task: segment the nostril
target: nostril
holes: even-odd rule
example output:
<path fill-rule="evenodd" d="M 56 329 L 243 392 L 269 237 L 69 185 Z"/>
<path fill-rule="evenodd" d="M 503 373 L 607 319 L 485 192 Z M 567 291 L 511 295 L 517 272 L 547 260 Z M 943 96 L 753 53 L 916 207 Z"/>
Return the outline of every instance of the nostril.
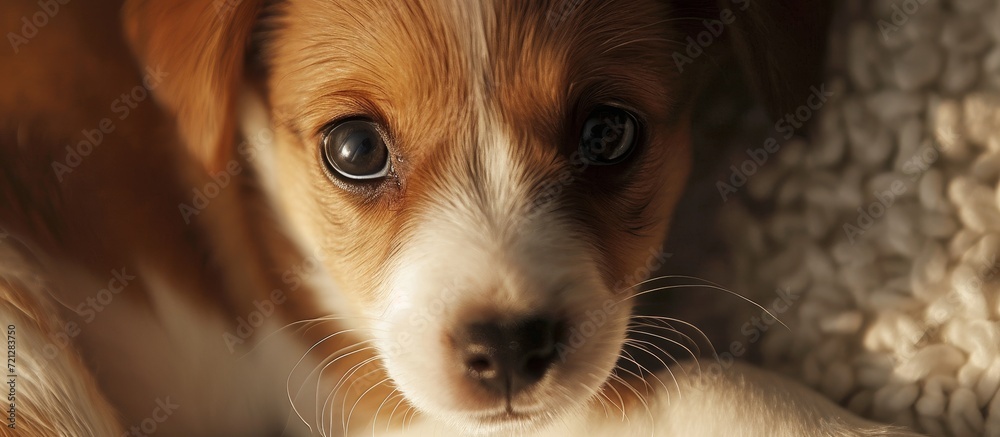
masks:
<path fill-rule="evenodd" d="M 472 376 L 483 379 L 495 377 L 496 372 L 495 366 L 492 361 L 486 355 L 475 355 L 466 359 L 466 367 Z"/>
<path fill-rule="evenodd" d="M 553 362 L 555 355 L 551 352 L 543 354 L 534 354 L 526 359 L 522 367 L 522 370 L 525 375 L 532 379 L 540 379 L 546 373 Z"/>
<path fill-rule="evenodd" d="M 520 370 L 527 379 L 540 379 L 548 370 L 555 360 L 559 331 L 558 324 L 541 320 L 529 325 L 524 335 L 535 340 L 531 347 L 524 351 L 524 357 L 522 361 Z"/>
<path fill-rule="evenodd" d="M 460 359 L 458 363 L 470 378 L 497 392 L 510 394 L 518 392 L 540 381 L 552 368 L 557 356 L 557 344 L 561 340 L 564 323 L 544 318 L 529 318 L 517 320 L 494 322 L 494 321 L 469 324 L 461 333 L 455 336 Z"/>

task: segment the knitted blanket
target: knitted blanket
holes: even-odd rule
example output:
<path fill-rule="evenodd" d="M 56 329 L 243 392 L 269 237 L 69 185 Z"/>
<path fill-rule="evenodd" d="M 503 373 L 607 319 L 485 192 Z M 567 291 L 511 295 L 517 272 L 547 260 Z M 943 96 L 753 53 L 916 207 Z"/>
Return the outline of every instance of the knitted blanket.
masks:
<path fill-rule="evenodd" d="M 787 371 L 858 414 L 882 421 L 906 425 L 935 436 L 1000 436 L 1000 189 L 1000 2 L 993 0 L 846 1 L 833 28 L 829 71 L 822 85 L 823 101 L 814 98 L 773 126 L 774 142 L 766 141 L 740 149 L 726 173 L 715 185 L 725 203 L 718 217 L 730 258 L 728 269 L 733 288 L 760 303 L 791 329 L 770 329 L 763 335 L 764 322 L 742 323 L 744 335 L 759 334 L 763 365 Z M 808 121 L 816 126 L 809 138 L 798 138 L 793 128 Z"/>

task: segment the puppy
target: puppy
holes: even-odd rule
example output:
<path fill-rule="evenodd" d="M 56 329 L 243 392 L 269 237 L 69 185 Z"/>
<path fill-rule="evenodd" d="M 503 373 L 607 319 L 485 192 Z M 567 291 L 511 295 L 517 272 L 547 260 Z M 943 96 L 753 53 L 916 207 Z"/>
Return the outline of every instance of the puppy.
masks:
<path fill-rule="evenodd" d="M 905 435 L 859 419 L 793 382 L 740 364 L 709 375 L 692 362 L 639 373 L 617 371 L 635 302 L 636 284 L 623 282 L 663 239 L 690 168 L 691 117 L 696 95 L 730 47 L 764 100 L 775 109 L 803 92 L 798 62 L 820 56 L 804 35 L 823 31 L 805 6 L 763 1 L 715 5 L 691 1 L 391 1 L 133 0 L 124 4 L 124 34 L 143 71 L 166 71 L 166 77 L 149 90 L 159 104 L 140 119 L 130 118 L 114 148 L 90 162 L 107 173 L 80 175 L 96 190 L 108 188 L 132 205 L 107 215 L 73 202 L 66 209 L 91 217 L 83 235 L 111 227 L 125 235 L 103 244 L 95 261 L 75 244 L 41 238 L 49 224 L 28 220 L 30 207 L 12 208 L 3 218 L 26 242 L 17 259 L 50 282 L 49 291 L 29 293 L 30 305 L 18 304 L 8 293 L 6 315 L 42 339 L 63 329 L 25 324 L 26 318 L 85 320 L 70 346 L 51 357 L 71 371 L 51 371 L 39 364 L 23 370 L 55 387 L 78 387 L 90 401 L 67 397 L 61 416 L 36 408 L 25 411 L 39 436 L 74 416 L 77 435 L 140 432 L 167 435 L 712 435 Z M 134 272 L 119 298 L 97 312 L 84 304 L 106 274 Z M 21 137 L 8 139 L 7 156 L 27 154 Z M 46 401 L 24 388 L 22 396 L 41 407 Z M 45 353 L 29 346 L 24 353 L 40 362 Z M 720 42 L 687 39 L 704 31 Z M 31 179 L 27 171 L 6 176 L 11 180 Z M 77 266 L 58 276 L 55 266 Z M 24 254 L 43 252 L 37 264 Z"/>

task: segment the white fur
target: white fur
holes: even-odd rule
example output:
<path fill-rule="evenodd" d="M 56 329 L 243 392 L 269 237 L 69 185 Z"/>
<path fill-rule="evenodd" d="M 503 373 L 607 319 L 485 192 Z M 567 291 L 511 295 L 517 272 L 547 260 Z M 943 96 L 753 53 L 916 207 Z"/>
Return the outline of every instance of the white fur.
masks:
<path fill-rule="evenodd" d="M 658 437 L 721 436 L 798 437 L 807 436 L 839 437 L 856 436 L 913 436 L 917 435 L 901 429 L 872 423 L 858 418 L 804 387 L 779 376 L 739 364 L 712 376 L 700 372 L 695 364 L 686 364 L 661 372 L 656 376 L 665 381 L 678 380 L 676 385 L 671 384 L 641 404 L 626 411 L 623 418 L 621 410 L 595 404 L 587 412 L 563 418 L 547 429 L 524 435 L 530 437 L 590 436 L 595 437 L 643 436 Z M 421 437 L 465 435 L 444 423 L 424 418 L 415 422 L 407 429 L 382 437 Z"/>

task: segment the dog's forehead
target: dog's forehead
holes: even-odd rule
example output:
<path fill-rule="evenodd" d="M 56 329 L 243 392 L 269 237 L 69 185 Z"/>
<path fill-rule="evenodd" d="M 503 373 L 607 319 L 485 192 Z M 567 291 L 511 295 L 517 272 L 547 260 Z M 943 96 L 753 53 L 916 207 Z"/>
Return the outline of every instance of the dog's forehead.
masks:
<path fill-rule="evenodd" d="M 307 131 L 315 129 L 338 117 L 375 112 L 405 126 L 394 127 L 421 137 L 472 122 L 470 111 L 476 103 L 483 103 L 506 119 L 505 124 L 554 130 L 583 92 L 627 100 L 630 92 L 638 100 L 651 95 L 663 96 L 662 86 L 672 66 L 668 49 L 674 43 L 668 29 L 669 13 L 661 2 L 640 0 L 595 2 L 574 0 L 534 1 L 489 0 L 483 1 L 451 0 L 373 1 L 336 2 L 313 0 L 292 0 L 281 15 L 281 43 L 274 46 L 275 81 L 289 80 L 296 92 L 283 98 L 294 99 L 288 106 L 309 111 L 295 116 Z"/>

